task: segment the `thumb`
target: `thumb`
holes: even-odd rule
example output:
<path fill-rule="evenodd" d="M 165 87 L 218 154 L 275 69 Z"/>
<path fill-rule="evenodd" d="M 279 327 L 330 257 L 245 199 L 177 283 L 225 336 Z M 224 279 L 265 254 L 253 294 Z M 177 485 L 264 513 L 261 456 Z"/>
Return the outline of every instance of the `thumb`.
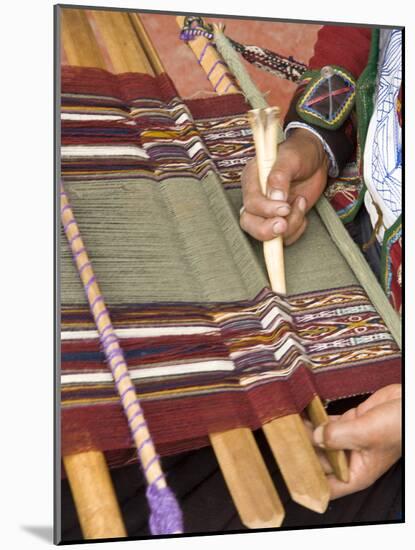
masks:
<path fill-rule="evenodd" d="M 366 417 L 362 416 L 349 420 L 340 420 L 319 426 L 313 431 L 313 440 L 316 445 L 322 448 L 352 450 L 361 450 L 369 445 L 371 437 L 370 430 L 371 426 Z"/>
<path fill-rule="evenodd" d="M 291 149 L 284 148 L 281 144 L 277 159 L 272 168 L 267 181 L 268 193 L 268 197 L 273 200 L 287 201 L 289 195 L 291 182 L 294 180 L 299 168 L 299 163 L 296 153 Z"/>
<path fill-rule="evenodd" d="M 357 411 L 355 408 L 356 415 L 354 418 L 340 419 L 319 427 L 314 431 L 313 436 L 314 443 L 319 446 L 325 448 L 337 449 L 360 450 L 371 448 L 399 447 L 401 444 L 401 418 L 402 412 L 400 399 L 393 399 L 370 409 L 362 415 L 358 415 Z"/>

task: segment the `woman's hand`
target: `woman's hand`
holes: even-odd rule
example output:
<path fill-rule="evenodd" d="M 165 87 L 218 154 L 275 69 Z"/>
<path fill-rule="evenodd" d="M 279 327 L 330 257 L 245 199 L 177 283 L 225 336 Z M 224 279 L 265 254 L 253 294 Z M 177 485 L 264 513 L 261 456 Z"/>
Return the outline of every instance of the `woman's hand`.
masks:
<path fill-rule="evenodd" d="M 242 185 L 244 209 L 241 215 L 240 222 L 242 229 L 257 239 L 263 241 L 282 235 L 286 245 L 292 244 L 301 236 L 307 226 L 306 213 L 317 201 L 326 186 L 328 169 L 328 159 L 319 139 L 310 132 L 303 129 L 295 129 L 279 147 L 277 160 L 268 177 L 268 192 L 266 197 L 262 194 L 258 177 L 256 161 L 249 162 L 242 173 Z"/>
<path fill-rule="evenodd" d="M 402 440 L 401 425 L 402 410 L 401 397 L 401 385 L 395 384 L 384 387 L 377 391 L 357 407 L 349 410 L 339 417 L 332 417 L 329 423 L 314 430 L 313 437 L 314 444 L 319 448 L 350 450 L 349 466 L 350 478 L 348 483 L 341 482 L 331 473 L 331 469 L 324 455 L 320 455 L 323 467 L 328 475 L 328 479 L 331 491 L 331 499 L 335 499 L 367 488 L 385 473 L 401 456 L 401 444 Z"/>

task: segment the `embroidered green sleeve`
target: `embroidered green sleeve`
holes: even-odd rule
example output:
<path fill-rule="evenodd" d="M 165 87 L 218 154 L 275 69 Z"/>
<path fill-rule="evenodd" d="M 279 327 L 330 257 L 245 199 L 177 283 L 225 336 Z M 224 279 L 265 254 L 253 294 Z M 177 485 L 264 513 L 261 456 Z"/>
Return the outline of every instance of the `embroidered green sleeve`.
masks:
<path fill-rule="evenodd" d="M 336 130 L 342 125 L 349 115 L 354 105 L 356 92 L 356 83 L 354 77 L 347 71 L 341 67 L 332 65 L 325 67 L 320 71 L 309 71 L 303 75 L 303 80 L 309 80 L 307 85 L 296 106 L 297 113 L 305 122 L 327 129 Z"/>

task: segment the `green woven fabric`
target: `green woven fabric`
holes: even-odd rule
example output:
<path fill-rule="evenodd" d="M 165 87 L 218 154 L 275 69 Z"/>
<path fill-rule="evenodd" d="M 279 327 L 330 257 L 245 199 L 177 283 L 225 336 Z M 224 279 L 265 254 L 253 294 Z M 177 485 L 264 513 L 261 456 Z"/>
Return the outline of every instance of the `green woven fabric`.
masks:
<path fill-rule="evenodd" d="M 251 299 L 264 287 L 268 285 L 263 259 L 261 243 L 250 239 L 240 231 L 237 214 L 242 201 L 240 190 L 233 190 L 229 202 L 215 173 L 211 173 L 201 181 L 191 178 L 166 180 L 158 184 L 143 180 L 109 182 L 67 183 L 66 188 L 98 281 L 107 303 L 112 304 L 174 301 L 207 302 Z M 309 229 L 303 238 L 285 252 L 287 290 L 291 294 L 357 283 L 355 277 L 315 213 L 310 213 Z M 84 293 L 72 260 L 66 240 L 62 234 L 61 253 L 61 295 L 63 304 L 86 304 Z"/>
<path fill-rule="evenodd" d="M 227 201 L 222 187 L 215 174 L 211 173 L 201 181 L 190 178 L 165 180 L 159 184 L 144 180 L 106 182 L 66 183 L 65 186 L 102 292 L 108 304 L 156 301 L 191 301 L 202 302 L 243 299 L 254 296 L 268 283 Z M 61 244 L 61 299 L 64 304 L 85 303 L 85 296 L 63 234 Z"/>

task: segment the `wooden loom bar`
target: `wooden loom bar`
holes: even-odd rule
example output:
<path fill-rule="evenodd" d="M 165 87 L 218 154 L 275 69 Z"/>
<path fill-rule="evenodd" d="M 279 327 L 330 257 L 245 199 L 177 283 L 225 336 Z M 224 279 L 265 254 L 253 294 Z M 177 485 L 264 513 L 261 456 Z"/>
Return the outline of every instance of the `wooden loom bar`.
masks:
<path fill-rule="evenodd" d="M 96 539 L 126 537 L 127 535 L 108 468 L 103 453 L 96 450 L 62 457 L 75 503 L 84 539 Z"/>
<path fill-rule="evenodd" d="M 224 476 L 244 524 L 251 528 L 268 527 L 278 527 L 282 523 L 284 512 L 282 505 L 250 430 L 244 428 L 211 435 L 211 441 Z M 113 72 L 131 71 L 146 72 L 151 75 L 163 73 L 163 67 L 140 20 L 135 13 L 130 19 L 116 17 L 122 14 L 112 12 L 91 12 L 97 24 L 96 32 L 100 33 L 110 58 Z M 93 466 L 98 468 L 98 461 L 88 462 L 88 452 L 70 456 L 71 467 L 68 473 L 72 490 L 76 492 L 74 499 L 77 505 L 78 515 L 85 514 L 90 509 L 98 509 L 97 504 L 91 501 L 97 494 L 80 490 L 80 484 L 75 482 L 80 476 L 79 470 L 73 482 L 74 471 L 78 468 L 83 470 L 88 463 L 87 475 L 93 477 Z M 99 517 L 95 525 L 89 514 L 88 519 L 80 519 L 81 525 L 88 524 L 88 539 L 101 537 Z M 110 479 L 107 466 L 102 454 L 97 473 L 97 482 Z M 114 517 L 120 516 L 117 503 L 108 497 L 105 505 L 106 509 L 112 508 Z M 83 66 L 96 66 L 89 57 L 85 60 L 74 57 L 68 59 L 74 59 Z M 70 29 L 74 32 L 63 34 L 65 47 L 65 35 L 76 36 L 76 29 Z M 114 524 L 114 533 L 106 536 L 120 536 Z M 145 61 L 135 61 L 134 56 L 145 57 Z M 134 54 L 123 50 L 130 47 Z M 94 35 L 89 32 L 89 39 L 94 40 Z M 90 24 L 83 17 L 83 23 Z M 138 37 L 133 37 L 134 29 Z M 98 61 L 102 67 L 102 58 Z M 249 477 L 246 469 L 249 465 Z M 125 36 L 130 37 L 126 43 Z"/>
<path fill-rule="evenodd" d="M 122 12 L 97 10 L 92 12 L 92 16 L 97 25 L 97 31 L 101 36 L 107 50 L 112 66 L 112 72 L 116 73 L 131 72 L 138 72 L 147 74 L 154 76 L 155 74 L 151 65 L 146 56 L 143 48 L 137 38 L 136 34 L 129 18 L 128 13 Z"/>
<path fill-rule="evenodd" d="M 62 457 L 71 490 L 74 500 L 84 539 L 91 539 L 126 537 L 127 535 L 107 464 L 103 453 L 99 451 L 90 451 Z M 69 64 L 77 66 L 106 68 L 105 61 L 97 44 L 85 10 L 69 9 L 61 8 L 62 46 Z"/>
<path fill-rule="evenodd" d="M 163 65 L 152 42 L 138 14 L 134 13 L 129 13 L 129 17 L 135 31 L 137 35 L 139 41 L 145 53 L 146 58 L 152 67 L 155 75 L 158 75 L 165 72 Z"/>
<path fill-rule="evenodd" d="M 349 482 L 349 469 L 346 455 L 344 451 L 340 450 L 339 451 L 333 450 L 326 450 L 325 453 L 333 470 L 334 473 L 338 479 L 344 482 Z M 307 412 L 314 427 L 328 423 L 329 419 L 326 411 L 320 399 L 317 395 L 310 403 L 307 408 Z"/>
<path fill-rule="evenodd" d="M 60 9 L 61 17 L 61 26 L 62 46 L 65 52 L 69 65 L 87 67 L 107 68 L 105 62 L 98 45 L 95 39 L 94 34 L 87 17 L 85 10 L 69 9 Z"/>

